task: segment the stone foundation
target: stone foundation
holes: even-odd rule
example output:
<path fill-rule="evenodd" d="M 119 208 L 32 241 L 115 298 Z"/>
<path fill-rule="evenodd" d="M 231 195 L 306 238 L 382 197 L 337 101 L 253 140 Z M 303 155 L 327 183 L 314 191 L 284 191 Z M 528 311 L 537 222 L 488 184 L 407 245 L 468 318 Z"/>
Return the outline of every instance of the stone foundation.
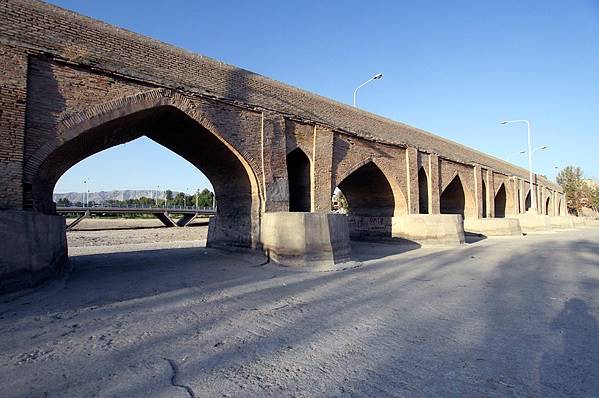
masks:
<path fill-rule="evenodd" d="M 271 259 L 282 265 L 298 267 L 307 267 L 318 270 L 331 270 L 339 268 L 340 264 L 347 263 L 350 259 L 349 230 L 347 216 L 339 214 L 330 214 L 295 212 L 275 212 L 263 214 L 261 229 L 261 240 L 264 250 L 269 253 Z"/>
<path fill-rule="evenodd" d="M 526 212 L 528 213 L 520 214 L 517 216 L 520 222 L 521 230 L 525 233 L 543 231 L 552 231 L 552 223 L 551 216 L 546 215 L 542 215 L 530 212 Z"/>
<path fill-rule="evenodd" d="M 392 221 L 392 217 L 361 216 L 349 214 L 347 216 L 347 220 L 349 228 L 350 239 L 359 240 L 366 240 L 380 238 L 391 238 Z"/>
<path fill-rule="evenodd" d="M 552 216 L 551 219 L 551 224 L 553 228 L 558 229 L 573 229 L 575 228 L 575 224 L 571 217 L 567 216 Z"/>
<path fill-rule="evenodd" d="M 480 219 L 464 219 L 464 231 L 484 235 L 487 236 L 515 236 L 522 235 L 522 232 L 519 220 L 515 218 L 484 218 Z"/>
<path fill-rule="evenodd" d="M 413 241 L 425 245 L 458 245 L 464 243 L 464 231 L 462 215 L 440 214 L 412 214 L 395 217 L 392 220 L 392 236 L 395 238 L 401 238 Z"/>
<path fill-rule="evenodd" d="M 0 293 L 6 293 L 32 287 L 64 270 L 68 261 L 65 220 L 63 216 L 46 214 L 30 211 L 5 210 L 0 212 L 0 264 Z"/>

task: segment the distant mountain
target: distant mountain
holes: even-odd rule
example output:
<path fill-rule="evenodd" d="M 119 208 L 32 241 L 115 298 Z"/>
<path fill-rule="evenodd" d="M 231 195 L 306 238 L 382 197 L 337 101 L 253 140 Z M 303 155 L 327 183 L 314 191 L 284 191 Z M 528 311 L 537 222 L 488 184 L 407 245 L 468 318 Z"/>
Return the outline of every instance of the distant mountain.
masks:
<path fill-rule="evenodd" d="M 90 192 L 88 198 L 90 202 L 102 203 L 110 200 L 125 201 L 131 199 L 137 199 L 144 197 L 155 199 L 156 195 L 156 190 L 116 190 L 110 191 Z M 53 198 L 55 202 L 62 198 L 66 198 L 71 202 L 83 202 L 85 198 L 85 194 L 81 192 L 69 192 L 67 193 L 54 193 Z M 158 199 L 164 200 L 165 195 L 165 191 L 158 191 L 157 193 Z M 179 192 L 173 191 L 173 196 Z"/>

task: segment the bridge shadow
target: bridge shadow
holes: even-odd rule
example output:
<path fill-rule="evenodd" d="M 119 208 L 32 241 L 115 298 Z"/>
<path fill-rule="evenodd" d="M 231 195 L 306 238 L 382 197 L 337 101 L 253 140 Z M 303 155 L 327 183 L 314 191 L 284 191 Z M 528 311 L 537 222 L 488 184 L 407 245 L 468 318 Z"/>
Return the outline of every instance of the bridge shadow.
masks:
<path fill-rule="evenodd" d="M 133 264 L 136 253 L 112 255 L 107 260 L 93 255 L 82 259 L 81 273 L 67 283 L 68 298 L 39 309 L 40 316 L 62 316 L 57 322 L 72 324 L 98 319 L 113 323 L 117 316 L 132 323 L 147 317 L 167 317 L 170 326 L 163 331 L 153 327 L 151 337 L 122 339 L 120 348 L 104 352 L 97 367 L 84 366 L 91 360 L 83 355 L 66 358 L 63 365 L 80 369 L 78 389 L 94 385 L 97 375 L 138 363 L 141 355 L 145 366 L 161 369 L 161 378 L 172 374 L 162 356 L 178 362 L 178 382 L 190 386 L 197 396 L 211 396 L 211 381 L 217 380 L 234 395 L 273 396 L 266 385 L 292 379 L 289 388 L 305 388 L 309 396 L 317 391 L 326 396 L 593 396 L 599 367 L 597 324 L 594 314 L 597 303 L 592 285 L 579 288 L 579 296 L 555 307 L 552 299 L 568 293 L 566 284 L 556 283 L 555 278 L 588 271 L 590 262 L 571 264 L 568 272 L 547 248 L 597 261 L 597 243 L 589 242 L 585 246 L 553 240 L 512 251 L 498 260 L 473 261 L 469 258 L 487 258 L 489 244 L 413 256 L 406 262 L 388 261 L 340 272 L 324 273 L 294 273 L 257 262 L 243 267 L 216 258 L 204 267 L 199 260 L 185 265 L 184 260 L 204 255 L 201 249 L 183 249 L 170 253 L 175 263 L 168 265 L 161 261 Z M 143 396 L 151 381 L 147 378 L 133 378 L 126 371 L 120 383 L 115 383 L 121 396 Z M 103 289 L 119 291 L 112 299 L 114 306 L 87 311 L 97 305 L 89 301 Z M 59 392 L 60 372 L 42 387 Z M 113 268 L 129 267 L 129 271 L 108 277 L 101 274 Z M 559 385 L 551 385 L 551 378 L 564 366 L 566 370 Z M 88 288 L 95 283 L 101 286 L 89 295 Z M 144 297 L 132 293 L 141 284 Z M 73 312 L 57 314 L 56 308 L 67 308 Z M 549 390 L 538 385 L 549 380 Z M 137 335 L 123 327 L 120 333 Z M 566 378 L 576 370 L 581 376 Z M 144 273 L 153 273 L 153 278 L 146 279 Z"/>

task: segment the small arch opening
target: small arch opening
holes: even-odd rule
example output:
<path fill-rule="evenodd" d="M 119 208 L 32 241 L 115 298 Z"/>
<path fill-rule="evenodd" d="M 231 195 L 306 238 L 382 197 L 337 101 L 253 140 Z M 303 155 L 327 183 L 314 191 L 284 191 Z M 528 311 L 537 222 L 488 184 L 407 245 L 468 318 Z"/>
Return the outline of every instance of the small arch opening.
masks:
<path fill-rule="evenodd" d="M 287 167 L 289 186 L 289 212 L 310 212 L 311 208 L 311 184 L 310 161 L 308 157 L 300 148 L 297 148 L 287 155 Z"/>
<path fill-rule="evenodd" d="M 482 181 L 482 217 L 485 218 L 487 217 L 487 188 L 484 179 Z"/>
<path fill-rule="evenodd" d="M 429 208 L 428 203 L 429 199 L 428 186 L 428 179 L 424 167 L 420 167 L 418 174 L 419 194 L 419 214 L 429 214 Z"/>
<path fill-rule="evenodd" d="M 498 218 L 505 218 L 506 216 L 507 197 L 505 187 L 503 183 L 502 183 L 494 199 L 495 217 Z"/>
<path fill-rule="evenodd" d="M 529 190 L 526 196 L 525 201 L 525 211 L 528 211 L 531 207 L 531 191 Z"/>

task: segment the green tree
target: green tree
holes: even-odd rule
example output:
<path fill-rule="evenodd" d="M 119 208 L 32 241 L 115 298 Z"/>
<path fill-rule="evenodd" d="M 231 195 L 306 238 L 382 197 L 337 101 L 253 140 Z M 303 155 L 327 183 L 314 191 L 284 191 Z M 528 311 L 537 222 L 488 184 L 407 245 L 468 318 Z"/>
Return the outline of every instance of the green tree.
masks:
<path fill-rule="evenodd" d="M 197 201 L 198 207 L 212 207 L 214 194 L 209 189 L 205 188 L 198 194 L 197 195 Z"/>
<path fill-rule="evenodd" d="M 580 214 L 587 195 L 585 191 L 586 184 L 582 181 L 583 173 L 581 167 L 567 166 L 559 172 L 556 178 L 559 185 L 563 188 L 566 195 L 568 211 L 571 213 L 578 215 Z"/>
<path fill-rule="evenodd" d="M 62 198 L 61 198 L 57 201 L 57 205 L 61 207 L 67 207 L 71 205 L 71 203 L 68 198 L 64 197 Z"/>

